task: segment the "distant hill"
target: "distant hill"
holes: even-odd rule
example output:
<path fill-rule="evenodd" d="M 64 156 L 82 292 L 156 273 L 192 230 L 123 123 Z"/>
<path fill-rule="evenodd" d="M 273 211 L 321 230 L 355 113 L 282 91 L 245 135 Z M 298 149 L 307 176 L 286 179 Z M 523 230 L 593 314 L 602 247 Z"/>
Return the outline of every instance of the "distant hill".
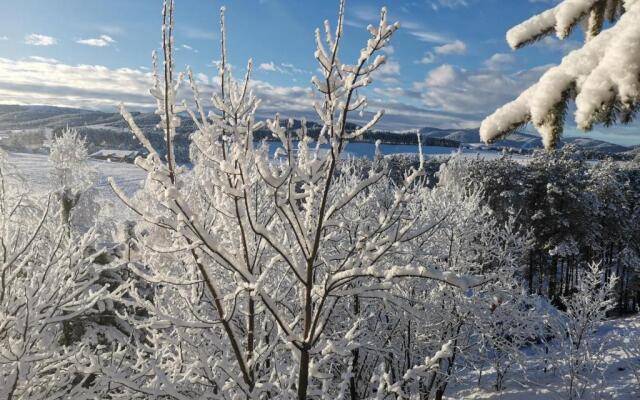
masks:
<path fill-rule="evenodd" d="M 68 125 L 73 127 L 86 125 L 109 124 L 122 119 L 120 115 L 116 113 L 109 113 L 78 109 L 44 106 L 0 105 L 0 131 L 33 129 L 40 128 L 54 128 Z"/>
<path fill-rule="evenodd" d="M 90 146 L 90 151 L 97 151 L 103 149 L 141 150 L 139 143 L 133 138 L 120 114 L 71 108 L 44 106 L 0 105 L 0 143 L 5 147 L 27 151 L 42 151 L 46 134 L 67 126 L 77 128 L 86 136 Z M 419 129 L 425 145 L 438 146 L 481 145 L 479 129 L 452 129 L 425 127 Z M 599 140 L 582 137 L 564 137 L 561 144 L 570 143 L 587 152 L 601 154 L 608 154 L 640 151 Z M 521 132 L 517 132 L 492 144 L 491 148 L 500 149 L 505 148 L 517 151 L 543 148 L 542 140 L 539 136 Z M 142 130 L 149 133 L 153 143 L 162 148 L 164 144 L 161 133 L 156 126 L 159 122 L 159 117 L 153 113 L 131 112 L 135 120 Z M 386 143 L 399 144 L 412 144 L 416 142 L 415 133 L 397 133 L 385 131 L 374 131 L 364 135 L 363 140 L 370 141 L 381 140 Z M 190 118 L 184 117 L 180 126 L 177 139 L 182 155 L 188 157 L 189 134 L 196 130 Z M 308 122 L 307 127 L 311 136 L 316 136 L 322 127 L 314 122 Z M 258 138 L 270 137 L 270 133 L 265 130 L 257 133 Z M 294 121 L 294 129 L 300 128 L 300 121 Z M 348 124 L 349 131 L 358 127 L 353 124 Z"/>
<path fill-rule="evenodd" d="M 563 137 L 559 145 L 571 144 L 585 151 L 611 154 L 625 152 L 630 150 L 630 148 L 600 140 L 586 137 Z M 425 127 L 420 130 L 422 134 L 428 137 L 435 137 L 458 141 L 463 144 L 470 144 L 481 143 L 479 129 L 445 129 Z M 490 147 L 499 148 L 510 148 L 516 150 L 526 150 L 544 148 L 541 136 L 520 132 L 516 132 L 504 139 L 496 141 Z"/>
<path fill-rule="evenodd" d="M 131 133 L 126 123 L 119 113 L 108 113 L 78 109 L 43 106 L 32 106 L 0 105 L 0 145 L 15 151 L 34 152 L 46 152 L 47 137 L 68 126 L 77 129 L 87 141 L 90 153 L 106 149 L 115 150 L 144 150 Z M 160 118 L 154 113 L 131 112 L 136 124 L 149 135 L 153 145 L 160 151 L 165 147 L 163 133 L 157 128 Z M 370 142 L 380 141 L 390 144 L 417 144 L 415 133 L 399 133 L 384 131 L 366 132 L 360 140 Z M 197 129 L 189 116 L 184 115 L 176 137 L 176 155 L 179 160 L 188 161 L 189 147 L 189 135 Z M 439 146 L 458 147 L 460 142 L 436 137 L 423 139 L 423 144 L 429 146 Z M 323 127 L 317 123 L 310 120 L 307 124 L 308 134 L 312 137 L 317 137 Z M 264 128 L 255 133 L 256 139 L 269 139 L 273 134 Z M 301 128 L 301 120 L 293 120 L 293 130 Z M 352 131 L 358 128 L 357 124 L 347 123 L 347 130 Z"/>
<path fill-rule="evenodd" d="M 479 129 L 445 129 L 426 127 L 419 130 L 422 134 L 428 137 L 435 137 L 458 141 L 463 144 L 477 144 L 482 142 L 480 138 Z M 524 133 L 516 132 L 507 138 L 495 142 L 491 147 L 499 148 L 526 149 L 543 148 L 541 137 Z"/>
<path fill-rule="evenodd" d="M 569 143 L 577 146 L 582 149 L 587 150 L 596 151 L 606 153 L 614 153 L 625 152 L 629 150 L 629 148 L 624 146 L 619 145 L 600 140 L 583 137 L 567 137 L 562 140 L 566 143 Z"/>

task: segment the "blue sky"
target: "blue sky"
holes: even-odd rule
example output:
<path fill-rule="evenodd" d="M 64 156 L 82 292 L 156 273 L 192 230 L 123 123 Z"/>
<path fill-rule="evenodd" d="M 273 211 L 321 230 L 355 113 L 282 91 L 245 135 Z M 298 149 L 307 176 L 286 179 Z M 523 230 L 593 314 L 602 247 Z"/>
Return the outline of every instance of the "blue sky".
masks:
<path fill-rule="evenodd" d="M 388 61 L 369 93 L 371 112 L 383 107 L 388 111 L 380 127 L 398 130 L 425 126 L 446 127 L 476 127 L 485 115 L 501 104 L 514 98 L 552 64 L 558 63 L 565 53 L 580 46 L 583 33 L 577 32 L 564 43 L 552 38 L 516 52 L 511 51 L 504 40 L 505 32 L 512 26 L 552 5 L 555 0 L 449 0 L 381 1 L 347 0 L 346 28 L 342 60 L 356 59 L 360 48 L 367 38 L 366 25 L 375 21 L 381 7 L 387 5 L 391 18 L 402 23 L 387 54 Z M 147 109 L 153 105 L 147 91 L 152 50 L 160 44 L 161 0 L 20 0 L 2 5 L 3 23 L 0 27 L 0 103 L 60 105 L 113 111 L 121 100 L 132 109 Z M 285 116 L 312 116 L 310 106 L 313 99 L 309 81 L 315 69 L 313 33 L 326 20 L 335 21 L 339 0 L 239 0 L 222 2 L 217 0 L 177 0 L 175 39 L 177 46 L 176 63 L 181 71 L 189 64 L 204 86 L 212 85 L 216 73 L 213 64 L 219 57 L 218 9 L 226 5 L 230 61 L 238 75 L 243 72 L 247 58 L 254 58 L 255 90 L 264 98 L 262 113 L 266 115 L 279 110 Z M 627 127 L 598 128 L 589 136 L 623 144 L 640 144 L 638 124 Z M 569 123 L 567 134 L 576 134 Z"/>

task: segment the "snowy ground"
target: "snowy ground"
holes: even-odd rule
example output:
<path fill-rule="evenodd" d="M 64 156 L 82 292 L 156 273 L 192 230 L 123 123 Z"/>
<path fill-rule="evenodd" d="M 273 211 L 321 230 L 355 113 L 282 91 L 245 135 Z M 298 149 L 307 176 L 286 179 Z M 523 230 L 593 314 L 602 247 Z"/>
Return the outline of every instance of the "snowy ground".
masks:
<path fill-rule="evenodd" d="M 118 184 L 126 193 L 130 195 L 142 186 L 142 182 L 145 177 L 144 171 L 132 164 L 127 163 L 111 162 L 96 160 L 90 160 L 90 164 L 96 172 L 98 181 L 97 186 L 98 192 L 108 198 L 114 196 L 113 192 L 108 183 L 107 178 L 112 176 Z M 52 189 L 49 180 L 49 170 L 48 155 L 25 153 L 19 153 L 7 152 L 8 159 L 15 167 L 23 178 L 36 189 L 40 191 Z M 479 157 L 486 159 L 490 159 L 500 157 L 502 153 L 496 152 L 483 152 L 474 152 L 462 153 L 462 157 L 468 157 L 472 158 Z M 528 162 L 529 156 L 512 156 L 516 161 L 524 163 Z M 426 155 L 431 158 L 449 158 L 450 154 L 444 155 Z M 412 153 L 406 155 L 416 155 Z"/>
<path fill-rule="evenodd" d="M 594 375 L 595 384 L 585 395 L 584 399 L 597 399 L 636 400 L 640 399 L 640 382 L 635 378 L 633 366 L 636 373 L 640 372 L 640 358 L 627 356 L 623 348 L 627 346 L 624 342 L 629 338 L 640 338 L 640 315 L 627 318 L 615 319 L 604 322 L 599 329 L 597 335 L 598 342 L 604 346 L 604 364 L 603 371 Z M 472 370 L 460 380 L 465 383 L 451 389 L 445 397 L 449 399 L 480 400 L 559 400 L 568 398 L 566 390 L 562 383 L 562 379 L 555 370 L 544 373 L 544 358 L 540 352 L 533 351 L 527 360 L 526 372 L 518 371 L 512 372 L 508 377 L 505 389 L 501 392 L 496 392 L 492 387 L 494 379 L 493 373 L 484 371 L 480 387 L 477 386 L 478 374 Z"/>
<path fill-rule="evenodd" d="M 96 187 L 99 194 L 108 198 L 114 196 L 112 190 L 107 181 L 108 177 L 113 177 L 118 184 L 127 194 L 131 194 L 141 187 L 145 174 L 141 169 L 132 164 L 92 160 L 90 162 L 97 175 L 97 183 Z M 51 189 L 49 178 L 49 170 L 48 155 L 21 153 L 7 153 L 9 162 L 15 167 L 24 180 L 36 190 L 46 190 Z"/>

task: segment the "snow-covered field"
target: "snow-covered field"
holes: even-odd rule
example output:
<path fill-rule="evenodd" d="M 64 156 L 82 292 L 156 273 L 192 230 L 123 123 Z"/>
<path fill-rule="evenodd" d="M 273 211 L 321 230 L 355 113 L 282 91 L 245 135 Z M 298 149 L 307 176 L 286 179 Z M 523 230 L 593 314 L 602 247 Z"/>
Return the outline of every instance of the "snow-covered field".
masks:
<path fill-rule="evenodd" d="M 141 169 L 131 164 L 93 160 L 88 161 L 96 173 L 97 179 L 96 189 L 101 196 L 109 197 L 114 196 L 113 192 L 108 183 L 108 178 L 113 177 L 118 184 L 127 194 L 131 194 L 141 187 L 145 174 Z M 37 190 L 45 190 L 52 189 L 49 178 L 50 176 L 49 172 L 50 166 L 47 155 L 23 153 L 7 153 L 9 162 L 14 165 L 18 172 L 26 182 Z"/>
<path fill-rule="evenodd" d="M 585 393 L 584 399 L 598 399 L 635 400 L 640 399 L 640 382 L 636 374 L 640 373 L 640 356 L 637 352 L 631 355 L 624 350 L 630 346 L 625 341 L 633 340 L 637 342 L 640 337 L 640 315 L 632 317 L 608 320 L 602 323 L 597 332 L 597 339 L 602 345 L 603 365 L 602 370 L 593 375 L 594 386 Z M 543 352 L 532 349 L 526 362 L 526 371 L 513 372 L 509 375 L 505 390 L 497 393 L 492 386 L 495 379 L 493 373 L 484 370 L 480 386 L 477 385 L 479 373 L 471 371 L 459 378 L 465 383 L 451 389 L 446 399 L 517 400 L 556 400 L 568 398 L 566 388 L 563 384 L 562 378 L 551 366 L 545 374 L 545 361 Z"/>

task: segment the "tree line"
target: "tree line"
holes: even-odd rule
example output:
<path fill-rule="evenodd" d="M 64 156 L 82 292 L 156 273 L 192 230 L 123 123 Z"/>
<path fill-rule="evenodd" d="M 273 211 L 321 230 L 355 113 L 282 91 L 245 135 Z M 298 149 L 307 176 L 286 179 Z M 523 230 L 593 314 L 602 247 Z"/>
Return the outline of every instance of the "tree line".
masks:
<path fill-rule="evenodd" d="M 535 152 L 529 162 L 518 162 L 507 156 L 493 160 L 469 159 L 466 164 L 464 180 L 470 185 L 482 185 L 485 195 L 485 200 L 499 219 L 503 222 L 513 217 L 522 234 L 530 234 L 533 242 L 526 258 L 527 267 L 522 274 L 530 292 L 547 296 L 555 305 L 562 306 L 561 296 L 568 296 L 576 290 L 578 271 L 594 261 L 602 265 L 607 281 L 613 274 L 619 278 L 617 286 L 617 312 L 624 313 L 637 311 L 640 298 L 640 163 L 607 160 L 589 163 L 577 148 L 566 146 L 560 150 Z"/>

